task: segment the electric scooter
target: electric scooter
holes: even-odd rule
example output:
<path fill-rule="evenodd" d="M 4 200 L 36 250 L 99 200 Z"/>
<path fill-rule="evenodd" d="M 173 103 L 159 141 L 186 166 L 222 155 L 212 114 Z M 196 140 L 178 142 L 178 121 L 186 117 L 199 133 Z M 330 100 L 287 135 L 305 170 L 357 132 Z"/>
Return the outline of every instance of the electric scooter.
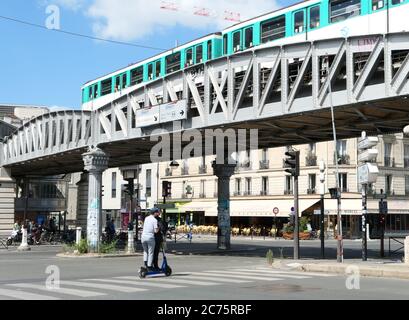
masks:
<path fill-rule="evenodd" d="M 163 259 L 162 265 L 160 269 L 158 270 L 153 271 L 149 271 L 146 267 L 141 267 L 140 271 L 139 272 L 139 277 L 142 279 L 147 278 L 145 277 L 163 274 L 167 277 L 171 276 L 172 272 L 172 270 L 169 266 L 167 262 L 167 260 L 164 247 L 162 247 Z"/>

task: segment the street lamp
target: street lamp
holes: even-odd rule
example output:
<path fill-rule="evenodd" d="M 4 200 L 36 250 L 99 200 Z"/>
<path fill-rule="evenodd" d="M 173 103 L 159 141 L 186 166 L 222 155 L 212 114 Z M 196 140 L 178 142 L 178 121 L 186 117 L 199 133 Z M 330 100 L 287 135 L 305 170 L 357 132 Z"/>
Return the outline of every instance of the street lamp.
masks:
<path fill-rule="evenodd" d="M 320 225 L 320 229 L 321 251 L 321 258 L 325 260 L 325 209 L 324 205 L 325 191 L 325 176 L 326 166 L 324 161 L 320 161 L 319 165 L 320 173 L 320 188 L 321 204 Z"/>
<path fill-rule="evenodd" d="M 178 162 L 174 160 L 170 163 L 171 170 L 172 169 L 176 169 L 180 166 Z"/>
<path fill-rule="evenodd" d="M 409 137 L 409 125 L 407 126 L 403 129 L 403 132 L 405 137 Z"/>

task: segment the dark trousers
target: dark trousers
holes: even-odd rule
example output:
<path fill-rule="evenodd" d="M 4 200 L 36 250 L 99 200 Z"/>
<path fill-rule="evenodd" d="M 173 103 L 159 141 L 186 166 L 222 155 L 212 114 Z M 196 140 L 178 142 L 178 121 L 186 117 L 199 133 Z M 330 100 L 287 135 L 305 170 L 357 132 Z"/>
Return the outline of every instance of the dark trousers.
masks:
<path fill-rule="evenodd" d="M 159 260 L 159 254 L 161 247 L 161 246 L 163 239 L 158 237 L 155 237 L 155 247 L 154 252 L 153 265 L 155 268 L 159 268 L 159 264 L 158 266 Z"/>

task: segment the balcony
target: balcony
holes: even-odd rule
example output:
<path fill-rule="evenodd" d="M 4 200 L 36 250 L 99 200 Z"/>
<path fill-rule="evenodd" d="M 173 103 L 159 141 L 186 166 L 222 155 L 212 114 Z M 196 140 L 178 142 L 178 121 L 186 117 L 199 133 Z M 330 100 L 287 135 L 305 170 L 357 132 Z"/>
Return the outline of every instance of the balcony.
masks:
<path fill-rule="evenodd" d="M 251 170 L 252 166 L 252 163 L 250 162 L 242 162 L 244 163 L 240 163 L 239 166 L 239 170 L 241 170 L 246 171 Z"/>
<path fill-rule="evenodd" d="M 391 157 L 385 157 L 384 160 L 384 166 L 387 167 L 395 167 L 395 158 Z"/>
<path fill-rule="evenodd" d="M 311 153 L 312 154 L 309 154 L 306 158 L 306 166 L 308 167 L 312 167 L 317 166 L 317 157 L 316 155 Z"/>
<path fill-rule="evenodd" d="M 186 176 L 189 175 L 189 168 L 187 167 L 182 167 L 181 170 L 181 174 L 182 176 Z"/>
<path fill-rule="evenodd" d="M 206 198 L 206 194 L 204 193 L 200 193 L 199 196 L 200 199 L 205 199 Z"/>
<path fill-rule="evenodd" d="M 200 165 L 199 168 L 199 174 L 207 174 L 207 166 L 205 165 Z"/>
<path fill-rule="evenodd" d="M 270 162 L 267 160 L 261 160 L 259 166 L 260 166 L 260 170 L 268 170 L 270 166 Z"/>
<path fill-rule="evenodd" d="M 167 177 L 171 177 L 172 175 L 172 169 L 170 168 L 166 168 L 165 172 L 165 176 Z"/>
<path fill-rule="evenodd" d="M 316 188 L 311 188 L 307 190 L 307 194 L 309 195 L 313 195 L 316 194 Z"/>
<path fill-rule="evenodd" d="M 284 193 L 284 195 L 293 195 L 293 190 L 285 190 Z"/>
<path fill-rule="evenodd" d="M 338 161 L 338 165 L 350 165 L 350 156 L 348 155 L 338 155 Z M 334 158 L 334 164 L 336 164 L 337 162 Z"/>

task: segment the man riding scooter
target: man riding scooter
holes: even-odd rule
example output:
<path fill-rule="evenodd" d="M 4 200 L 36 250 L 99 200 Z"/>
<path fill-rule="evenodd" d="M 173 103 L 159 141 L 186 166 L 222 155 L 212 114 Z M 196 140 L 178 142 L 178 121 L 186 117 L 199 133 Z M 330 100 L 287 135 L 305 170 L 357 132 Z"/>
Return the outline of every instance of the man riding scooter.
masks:
<path fill-rule="evenodd" d="M 161 212 L 158 210 L 157 216 L 156 214 L 155 217 L 157 219 L 159 232 L 155 233 L 155 245 L 153 263 L 153 267 L 155 271 L 159 271 L 160 269 L 158 261 L 159 259 L 159 254 L 163 244 L 165 237 L 166 239 L 167 226 L 166 222 L 161 218 Z"/>

